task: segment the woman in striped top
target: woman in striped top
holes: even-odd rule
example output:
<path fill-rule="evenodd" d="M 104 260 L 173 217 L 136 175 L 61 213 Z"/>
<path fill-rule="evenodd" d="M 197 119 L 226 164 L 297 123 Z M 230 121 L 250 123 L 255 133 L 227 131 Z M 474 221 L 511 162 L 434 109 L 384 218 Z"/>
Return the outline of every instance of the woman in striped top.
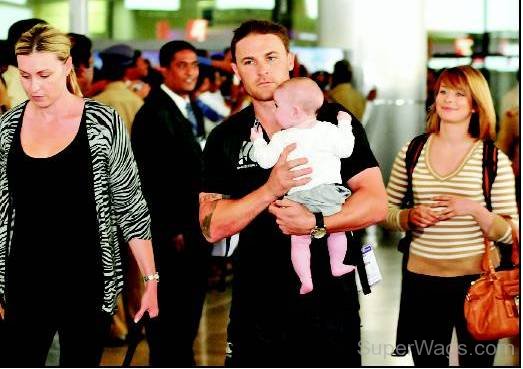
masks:
<path fill-rule="evenodd" d="M 493 241 L 511 243 L 511 227 L 500 215 L 510 215 L 516 224 L 518 215 L 514 191 L 514 179 L 508 158 L 503 152 L 498 153 L 497 174 L 491 190 L 492 211 L 487 210 L 482 187 L 483 140 L 494 138 L 495 115 L 488 84 L 480 72 L 469 66 L 461 66 L 443 71 L 434 87 L 435 101 L 429 110 L 427 131 L 430 135 L 421 152 L 412 176 L 414 208 L 400 209 L 407 187 L 407 176 L 405 160 L 408 142 L 401 150 L 396 157 L 387 189 L 389 204 L 388 216 L 384 225 L 391 230 L 412 232 L 407 268 L 404 274 L 404 301 L 408 311 L 406 328 L 415 366 L 448 366 L 448 352 L 453 328 L 456 329 L 459 344 L 458 349 L 460 365 L 489 366 L 493 364 L 497 342 L 477 342 L 468 334 L 463 309 L 464 299 L 471 281 L 477 279 L 481 271 L 480 264 L 484 249 L 484 236 Z M 492 244 L 490 252 L 495 263 L 500 264 L 497 249 Z"/>

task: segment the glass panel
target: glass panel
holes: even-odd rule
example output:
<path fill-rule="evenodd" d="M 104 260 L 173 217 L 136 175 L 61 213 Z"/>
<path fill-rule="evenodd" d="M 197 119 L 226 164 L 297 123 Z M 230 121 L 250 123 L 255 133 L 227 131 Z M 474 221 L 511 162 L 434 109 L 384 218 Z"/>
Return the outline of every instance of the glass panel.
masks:
<path fill-rule="evenodd" d="M 39 5 L 35 4 L 34 9 L 36 17 L 46 20 L 50 24 L 64 32 L 68 32 L 70 28 L 69 25 L 69 10 L 70 8 L 68 0 L 63 0 L 59 1 L 50 2 L 40 1 Z"/>
<path fill-rule="evenodd" d="M 88 0 L 88 29 L 89 35 L 94 36 L 100 35 L 105 37 L 107 34 L 107 7 L 108 5 L 106 0 Z"/>
<path fill-rule="evenodd" d="M 274 8 L 275 2 L 274 0 L 258 0 L 254 1 L 236 0 L 216 0 L 215 5 L 216 9 L 224 10 L 225 9 L 262 9 L 271 10 Z"/>
<path fill-rule="evenodd" d="M 2 18 L 2 22 L 0 22 L 0 39 L 7 39 L 8 31 L 9 27 L 15 22 L 24 19 L 33 17 L 33 12 L 31 9 L 18 7 L 14 6 L 0 4 L 0 13 Z"/>
<path fill-rule="evenodd" d="M 519 31 L 519 0 L 488 0 L 487 5 L 487 32 L 496 31 Z"/>
<path fill-rule="evenodd" d="M 485 28 L 484 11 L 483 0 L 425 0 L 425 12 L 427 31 L 434 31 L 467 32 L 474 33 L 483 33 Z"/>
<path fill-rule="evenodd" d="M 3 0 L 4 3 L 10 3 L 20 5 L 25 5 L 27 2 L 27 0 Z"/>
<path fill-rule="evenodd" d="M 180 0 L 125 0 L 125 7 L 129 9 L 138 10 L 179 10 L 180 6 Z"/>

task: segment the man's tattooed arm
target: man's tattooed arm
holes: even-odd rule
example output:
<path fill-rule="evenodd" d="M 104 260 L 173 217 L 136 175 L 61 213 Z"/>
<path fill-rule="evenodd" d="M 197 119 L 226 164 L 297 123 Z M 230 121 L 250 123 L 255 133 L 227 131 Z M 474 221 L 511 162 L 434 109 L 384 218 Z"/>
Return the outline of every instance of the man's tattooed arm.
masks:
<path fill-rule="evenodd" d="M 211 239 L 211 235 L 210 230 L 212 218 L 218 202 L 218 201 L 227 197 L 221 194 L 211 193 L 200 193 L 199 198 L 199 216 L 200 226 L 203 234 L 206 239 L 209 240 Z"/>
<path fill-rule="evenodd" d="M 209 242 L 214 243 L 243 230 L 250 222 L 270 205 L 277 198 L 268 187 L 264 185 L 258 189 L 250 193 L 239 199 L 232 199 L 227 195 L 201 192 L 199 196 L 199 220 L 203 235 Z"/>

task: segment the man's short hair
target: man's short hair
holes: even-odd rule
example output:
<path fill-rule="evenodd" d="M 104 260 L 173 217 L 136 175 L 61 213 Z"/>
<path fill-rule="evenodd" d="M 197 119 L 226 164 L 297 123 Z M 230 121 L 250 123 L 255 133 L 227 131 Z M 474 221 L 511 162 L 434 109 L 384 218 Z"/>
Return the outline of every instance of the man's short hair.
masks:
<path fill-rule="evenodd" d="M 181 40 L 175 40 L 167 43 L 162 46 L 159 53 L 159 58 L 160 66 L 167 68 L 170 64 L 175 54 L 181 51 L 186 50 L 190 50 L 197 53 L 196 49 L 193 45 L 188 42 Z"/>
<path fill-rule="evenodd" d="M 238 28 L 234 30 L 234 34 L 231 43 L 232 62 L 236 63 L 236 44 L 241 40 L 251 34 L 272 34 L 280 38 L 288 53 L 289 47 L 290 42 L 287 30 L 284 26 L 274 22 L 262 20 L 249 20 L 242 23 Z"/>
<path fill-rule="evenodd" d="M 86 67 L 90 67 L 91 62 L 92 48 L 92 41 L 86 36 L 81 34 L 73 33 L 69 33 L 66 35 L 70 38 L 72 46 L 71 49 L 71 55 L 73 64 L 75 68 Z"/>
<path fill-rule="evenodd" d="M 31 18 L 27 19 L 20 20 L 14 23 L 9 27 L 7 40 L 11 45 L 15 45 L 18 40 L 22 34 L 34 27 L 35 25 L 43 23 L 44 24 L 48 24 L 45 20 L 37 18 Z"/>
<path fill-rule="evenodd" d="M 347 60 L 340 60 L 335 63 L 333 73 L 332 72 L 331 89 L 342 83 L 350 83 L 352 80 L 352 68 L 350 62 Z"/>

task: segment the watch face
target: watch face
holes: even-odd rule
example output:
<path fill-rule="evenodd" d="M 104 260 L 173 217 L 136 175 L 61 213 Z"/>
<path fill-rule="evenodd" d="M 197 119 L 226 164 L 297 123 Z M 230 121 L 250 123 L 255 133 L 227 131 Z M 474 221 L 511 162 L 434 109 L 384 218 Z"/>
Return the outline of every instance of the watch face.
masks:
<path fill-rule="evenodd" d="M 316 238 L 314 239 L 319 239 L 323 238 L 326 234 L 326 230 L 325 227 L 315 227 L 312 232 L 312 237 Z"/>

